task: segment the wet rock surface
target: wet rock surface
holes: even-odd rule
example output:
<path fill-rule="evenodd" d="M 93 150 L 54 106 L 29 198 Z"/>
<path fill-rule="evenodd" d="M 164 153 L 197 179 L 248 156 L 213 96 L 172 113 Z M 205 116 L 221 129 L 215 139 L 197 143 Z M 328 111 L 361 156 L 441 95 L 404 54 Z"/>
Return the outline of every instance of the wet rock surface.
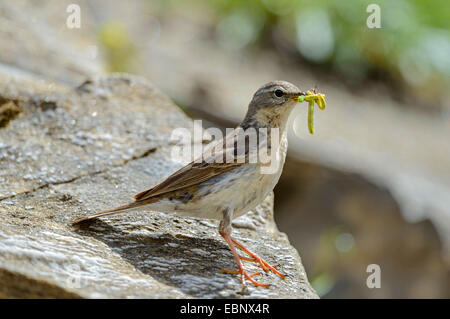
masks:
<path fill-rule="evenodd" d="M 189 219 L 144 210 L 105 218 L 77 228 L 70 225 L 72 219 L 106 208 L 128 202 L 133 194 L 154 185 L 183 164 L 170 160 L 170 132 L 177 127 L 191 128 L 192 123 L 171 101 L 143 79 L 126 75 L 92 78 L 75 89 L 40 81 L 36 83 L 2 77 L 0 81 L 0 95 L 4 105 L 11 101 L 20 106 L 20 112 L 0 129 L 0 267 L 0 297 L 73 297 L 94 298 L 98 297 L 171 298 L 195 297 L 204 298 L 317 298 L 316 294 L 309 284 L 298 253 L 290 244 L 285 234 L 278 232 L 273 219 L 273 196 L 269 196 L 257 209 L 235 221 L 235 236 L 289 276 L 285 281 L 272 274 L 263 274 L 259 280 L 271 285 L 270 289 L 250 287 L 243 292 L 237 275 L 219 274 L 219 269 L 235 269 L 231 253 L 217 232 L 217 221 Z M 257 271 L 256 264 L 245 263 L 250 272 Z"/>

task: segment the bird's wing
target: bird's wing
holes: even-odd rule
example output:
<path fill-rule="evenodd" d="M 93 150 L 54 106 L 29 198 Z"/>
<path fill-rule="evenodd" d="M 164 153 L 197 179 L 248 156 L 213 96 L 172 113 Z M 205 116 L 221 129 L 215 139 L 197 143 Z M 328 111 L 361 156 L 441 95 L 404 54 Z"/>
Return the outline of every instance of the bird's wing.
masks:
<path fill-rule="evenodd" d="M 134 196 L 135 201 L 144 201 L 153 197 L 197 185 L 213 177 L 223 174 L 248 162 L 248 153 L 245 149 L 241 151 L 236 148 L 237 143 L 232 143 L 229 147 L 225 144 L 230 135 L 236 135 L 235 130 L 222 140 L 208 147 L 202 155 L 202 161 L 194 161 L 188 164 L 171 175 L 159 184 L 145 191 L 139 193 Z M 233 155 L 234 159 L 231 163 L 226 162 L 227 155 Z"/>

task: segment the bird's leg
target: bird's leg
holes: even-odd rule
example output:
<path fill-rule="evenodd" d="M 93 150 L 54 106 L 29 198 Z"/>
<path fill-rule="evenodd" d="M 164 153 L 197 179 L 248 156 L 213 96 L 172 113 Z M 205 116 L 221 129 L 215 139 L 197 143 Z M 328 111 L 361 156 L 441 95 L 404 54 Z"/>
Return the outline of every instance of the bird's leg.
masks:
<path fill-rule="evenodd" d="M 224 218 L 221 221 L 219 227 L 219 234 L 224 238 L 228 245 L 238 266 L 238 270 L 236 271 L 224 270 L 220 272 L 227 273 L 236 273 L 240 274 L 242 286 L 245 287 L 245 279 L 249 280 L 253 284 L 256 286 L 260 286 L 268 288 L 268 285 L 256 282 L 252 277 L 259 273 L 249 275 L 244 268 L 243 264 L 240 258 L 235 249 L 231 235 L 231 227 L 232 211 L 227 210 L 224 214 Z"/>

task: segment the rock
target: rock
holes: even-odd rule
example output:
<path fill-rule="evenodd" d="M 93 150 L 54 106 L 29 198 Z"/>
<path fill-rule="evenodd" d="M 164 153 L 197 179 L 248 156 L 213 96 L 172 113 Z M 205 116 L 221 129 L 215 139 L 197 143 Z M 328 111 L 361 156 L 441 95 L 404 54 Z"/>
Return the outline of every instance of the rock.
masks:
<path fill-rule="evenodd" d="M 20 112 L 10 119 L 0 130 L 0 217 L 0 297 L 27 298 L 31 297 L 134 298 L 214 298 L 218 297 L 257 298 L 318 298 L 309 284 L 298 253 L 290 244 L 285 234 L 279 232 L 273 220 L 273 196 L 269 196 L 257 209 L 235 221 L 235 236 L 280 268 L 289 278 L 282 280 L 273 274 L 264 274 L 260 280 L 270 284 L 270 289 L 250 287 L 241 293 L 239 278 L 235 275 L 219 274 L 218 269 L 235 267 L 231 253 L 217 232 L 217 221 L 201 220 L 177 217 L 155 212 L 142 211 L 102 218 L 84 227 L 76 228 L 71 225 L 71 220 L 89 213 L 127 202 L 134 193 L 152 186 L 183 165 L 170 159 L 171 146 L 170 136 L 173 129 L 179 127 L 191 128 L 192 122 L 165 96 L 143 79 L 127 75 L 117 75 L 91 79 L 75 89 L 49 83 L 0 78 L 0 98 L 4 104 L 20 106 Z M 255 265 L 247 262 L 249 271 L 257 270 Z"/>

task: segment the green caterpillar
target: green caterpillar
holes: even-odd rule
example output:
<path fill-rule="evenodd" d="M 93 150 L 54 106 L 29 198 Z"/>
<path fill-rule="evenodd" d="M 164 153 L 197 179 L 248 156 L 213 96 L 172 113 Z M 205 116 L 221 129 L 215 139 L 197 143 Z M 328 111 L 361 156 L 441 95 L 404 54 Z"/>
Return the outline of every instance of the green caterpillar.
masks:
<path fill-rule="evenodd" d="M 305 95 L 300 95 L 298 98 L 298 102 L 302 102 L 307 101 L 308 103 L 308 127 L 310 134 L 314 134 L 314 104 L 317 103 L 318 107 L 322 110 L 324 110 L 326 106 L 325 98 L 324 94 L 307 91 Z"/>

